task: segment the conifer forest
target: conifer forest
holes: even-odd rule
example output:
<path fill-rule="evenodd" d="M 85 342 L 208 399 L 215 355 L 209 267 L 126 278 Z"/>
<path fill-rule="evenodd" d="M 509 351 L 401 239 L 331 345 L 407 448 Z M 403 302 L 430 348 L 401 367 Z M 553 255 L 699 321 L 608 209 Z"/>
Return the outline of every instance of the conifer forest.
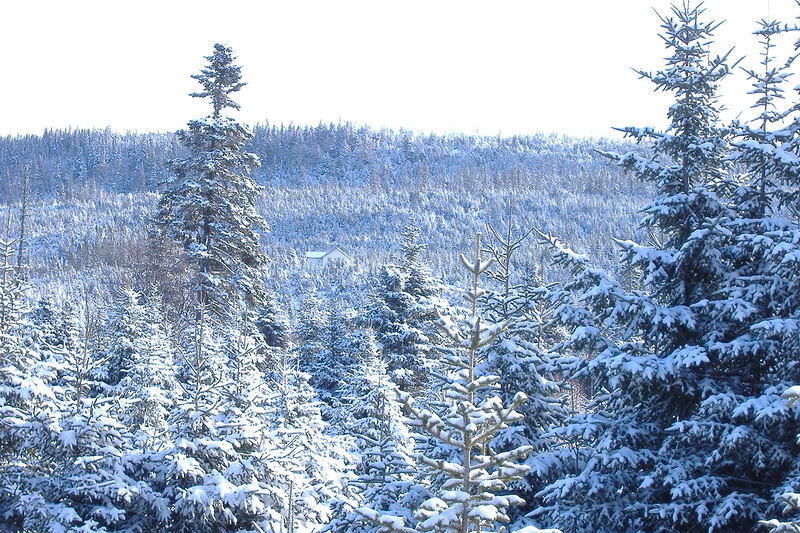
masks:
<path fill-rule="evenodd" d="M 793 76 L 800 45 L 797 21 L 753 21 L 761 55 L 744 58 L 714 47 L 715 23 L 697 3 L 684 2 L 659 15 L 665 54 L 659 70 L 639 72 L 642 91 L 669 94 L 666 128 L 620 125 L 622 140 L 570 138 L 544 134 L 506 137 L 419 134 L 343 123 L 309 126 L 240 123 L 235 119 L 248 68 L 227 45 L 215 44 L 194 81 L 208 112 L 175 133 L 119 133 L 107 130 L 52 130 L 0 140 L 0 531 L 34 533 L 533 533 L 800 532 L 800 86 Z M 722 121 L 720 83 L 730 75 L 748 78 L 750 106 L 731 121 Z"/>

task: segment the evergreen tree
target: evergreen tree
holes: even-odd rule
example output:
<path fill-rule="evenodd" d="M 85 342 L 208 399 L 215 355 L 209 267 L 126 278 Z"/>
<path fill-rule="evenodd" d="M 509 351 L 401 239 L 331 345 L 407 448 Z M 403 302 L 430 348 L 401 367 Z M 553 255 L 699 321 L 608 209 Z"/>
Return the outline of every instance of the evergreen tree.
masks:
<path fill-rule="evenodd" d="M 45 324 L 44 332 L 36 332 L 37 324 L 33 324 L 30 342 L 40 354 L 48 358 L 51 408 L 43 411 L 41 404 L 27 415 L 26 427 L 36 430 L 28 438 L 24 477 L 20 478 L 15 487 L 15 500 L 8 514 L 19 518 L 20 527 L 26 531 L 68 531 L 97 532 L 116 531 L 135 532 L 160 522 L 164 517 L 160 495 L 152 490 L 148 482 L 133 476 L 137 456 L 132 435 L 121 421 L 122 399 L 114 395 L 114 390 L 97 379 L 105 357 L 95 347 L 96 321 L 87 300 L 85 314 L 79 318 L 73 306 L 67 306 L 53 318 L 55 323 Z M 27 370 L 33 375 L 37 374 L 35 367 Z M 47 319 L 47 313 L 39 313 Z"/>
<path fill-rule="evenodd" d="M 16 488 L 20 493 L 13 512 L 22 518 L 25 531 L 135 532 L 147 527 L 160 526 L 165 517 L 163 502 L 159 493 L 153 492 L 147 482 L 131 476 L 136 455 L 131 446 L 134 441 L 115 413 L 115 403 L 110 397 L 96 396 L 81 398 L 81 406 L 61 416 L 57 438 L 47 442 L 38 458 L 37 472 L 30 472 L 24 483 Z"/>
<path fill-rule="evenodd" d="M 275 299 L 274 295 L 268 294 L 265 298 L 264 302 L 258 309 L 255 324 L 263 338 L 264 342 L 268 347 L 281 348 L 285 348 L 288 346 L 290 333 L 288 324 L 286 318 Z"/>
<path fill-rule="evenodd" d="M 106 356 L 107 360 L 105 381 L 113 386 L 117 385 L 134 367 L 136 361 L 139 357 L 137 342 L 144 334 L 146 311 L 141 302 L 141 295 L 132 289 L 125 289 L 115 299 L 114 304 L 107 315 L 105 327 L 103 328 L 106 338 Z"/>
<path fill-rule="evenodd" d="M 35 328 L 31 328 L 36 333 L 36 343 L 48 346 L 58 346 L 63 345 L 64 339 L 59 329 L 59 311 L 55 302 L 52 296 L 45 296 L 39 300 L 33 309 L 30 314 L 30 321 L 35 324 Z"/>
<path fill-rule="evenodd" d="M 308 369 L 313 365 L 319 354 L 324 348 L 324 342 L 323 338 L 325 325 L 324 304 L 314 293 L 310 292 L 301 300 L 296 323 L 294 327 L 295 345 L 292 350 L 297 354 L 299 364 L 301 369 Z"/>
<path fill-rule="evenodd" d="M 264 396 L 263 383 L 258 365 L 255 328 L 245 321 L 244 329 L 233 327 L 226 329 L 202 316 L 183 341 L 180 350 L 178 380 L 181 395 L 168 418 L 171 441 L 168 446 L 150 453 L 153 474 L 151 482 L 168 502 L 169 516 L 167 530 L 177 532 L 211 532 L 253 530 L 254 525 L 268 520 L 269 512 L 265 502 L 269 489 L 262 483 L 258 466 L 254 464 L 261 451 L 265 424 L 258 398 Z"/>
<path fill-rule="evenodd" d="M 717 377 L 716 392 L 705 401 L 702 419 L 711 430 L 693 432 L 694 438 L 676 440 L 676 446 L 684 446 L 684 440 L 707 442 L 714 448 L 713 462 L 708 460 L 727 490 L 734 490 L 749 500 L 748 514 L 753 518 L 776 515 L 778 510 L 772 499 L 776 494 L 793 494 L 800 485 L 800 464 L 797 458 L 796 434 L 800 429 L 796 408 L 785 409 L 779 393 L 800 379 L 796 362 L 800 349 L 795 328 L 800 306 L 797 296 L 798 271 L 793 258 L 799 253 L 795 203 L 800 189 L 800 165 L 798 105 L 785 103 L 785 87 L 795 55 L 784 62 L 777 62 L 774 54 L 780 41 L 790 29 L 775 21 L 761 21 L 756 33 L 764 49 L 759 70 L 747 69 L 753 88 L 755 117 L 746 124 L 734 124 L 734 149 L 730 157 L 736 164 L 738 186 L 734 196 L 738 217 L 728 225 L 735 240 L 726 253 L 735 273 L 721 291 L 726 299 L 718 305 L 732 326 L 730 338 L 720 338 L 717 359 L 724 376 Z M 791 503 L 791 495 L 783 499 Z"/>
<path fill-rule="evenodd" d="M 25 302 L 26 285 L 22 282 L 12 264 L 14 241 L 0 241 L 0 518 L 0 525 L 19 528 L 24 527 L 25 515 L 18 512 L 20 500 L 28 492 L 29 480 L 49 471 L 47 464 L 42 464 L 42 453 L 57 433 L 59 416 L 55 393 L 51 386 L 54 370 L 51 364 L 41 358 L 35 347 L 27 320 L 28 311 Z"/>
<path fill-rule="evenodd" d="M 418 257 L 425 247 L 419 240 L 420 230 L 413 221 L 402 230 L 402 258 L 399 265 L 389 265 L 381 269 L 374 283 L 371 306 L 365 319 L 376 332 L 376 338 L 386 357 L 389 373 L 402 390 L 419 391 L 426 381 L 433 362 L 432 356 L 438 337 L 434 324 L 437 318 L 437 309 L 441 304 L 438 298 L 439 290 L 435 281 Z"/>
<path fill-rule="evenodd" d="M 800 496 L 794 487 L 799 485 L 795 485 L 790 491 L 783 493 L 780 497 L 783 504 L 783 515 L 790 514 L 795 518 L 785 522 L 775 519 L 761 521 L 760 525 L 770 528 L 770 533 L 796 533 L 800 532 Z M 787 403 L 790 408 L 794 407 L 800 399 L 800 387 L 796 386 L 792 386 L 783 393 L 782 397 Z M 800 439 L 800 434 L 797 438 Z"/>
<path fill-rule="evenodd" d="M 354 356 L 359 352 L 358 337 L 352 327 L 351 313 L 344 306 L 344 302 L 334 295 L 323 301 L 310 294 L 302 303 L 297 331 L 299 344 L 295 349 L 299 356 L 300 370 L 309 374 L 310 382 L 324 404 L 323 409 L 325 419 L 332 424 L 341 428 L 343 419 L 349 415 L 343 405 L 342 397 L 350 387 L 353 379 L 356 362 Z"/>
<path fill-rule="evenodd" d="M 474 260 L 461 259 L 472 275 L 472 286 L 466 295 L 471 310 L 460 321 L 444 320 L 445 331 L 457 347 L 448 351 L 445 361 L 452 371 L 452 377 L 443 390 L 447 404 L 440 414 L 418 407 L 408 394 L 404 394 L 404 400 L 410 415 L 410 423 L 435 439 L 458 451 L 457 456 L 451 460 L 437 459 L 423 453 L 417 454 L 417 461 L 444 479 L 441 487 L 436 489 L 437 495 L 425 501 L 417 511 L 410 528 L 403 518 L 365 507 L 358 510 L 363 516 L 388 530 L 403 533 L 426 531 L 461 533 L 472 531 L 498 531 L 498 524 L 509 520 L 505 510 L 510 506 L 523 503 L 520 497 L 511 494 L 503 495 L 509 482 L 519 479 L 528 468 L 515 462 L 527 455 L 531 447 L 524 446 L 504 452 L 496 452 L 489 445 L 498 433 L 522 417 L 515 409 L 526 399 L 524 393 L 518 393 L 510 407 L 504 407 L 500 397 L 491 394 L 500 379 L 496 376 L 478 376 L 474 371 L 479 364 L 480 350 L 495 339 L 504 326 L 485 322 L 478 312 L 478 302 L 483 292 L 479 285 L 479 278 L 492 262 L 481 260 L 480 235 Z"/>
<path fill-rule="evenodd" d="M 343 391 L 349 388 L 355 366 L 354 349 L 350 319 L 346 310 L 342 308 L 342 302 L 337 299 L 331 297 L 326 300 L 323 311 L 324 315 L 324 321 L 322 333 L 322 350 L 317 353 L 313 361 L 305 369 L 312 377 L 311 384 L 319 391 L 321 399 L 329 403 Z"/>
<path fill-rule="evenodd" d="M 310 375 L 300 371 L 296 360 L 286 351 L 279 365 L 268 373 L 269 392 L 264 403 L 265 413 L 270 420 L 264 440 L 268 447 L 261 462 L 265 471 L 264 479 L 274 492 L 274 518 L 265 531 L 277 533 L 289 532 L 310 533 L 330 521 L 332 509 L 340 499 L 348 499 L 347 493 L 348 471 L 354 459 L 347 450 L 351 445 L 350 439 L 342 435 L 330 436 L 328 426 L 322 418 L 321 405 L 308 381 Z"/>
<path fill-rule="evenodd" d="M 388 375 L 382 355 L 373 344 L 367 341 L 361 357 L 354 388 L 350 393 L 352 398 L 346 408 L 351 415 L 348 426 L 348 433 L 354 437 L 357 451 L 360 459 L 355 471 L 356 476 L 349 485 L 357 489 L 359 505 L 371 508 L 380 514 L 412 520 L 414 511 L 430 496 L 429 492 L 415 480 L 416 466 L 412 456 L 414 441 L 405 422 L 399 397 L 399 391 Z M 378 533 L 382 527 L 365 521 L 362 515 L 354 511 L 352 502 L 342 502 L 341 506 L 334 509 L 334 517 L 324 530 L 339 533 Z"/>
<path fill-rule="evenodd" d="M 725 225 L 733 239 L 722 255 L 731 271 L 717 293 L 713 311 L 719 321 L 707 338 L 708 363 L 700 402 L 671 428 L 662 448 L 671 459 L 668 472 L 672 499 L 663 512 L 687 523 L 699 519 L 710 529 L 745 529 L 775 510 L 773 497 L 797 484 L 796 435 L 800 429 L 795 410 L 786 410 L 779 393 L 800 379 L 796 364 L 799 345 L 795 334 L 786 332 L 786 326 L 794 327 L 798 311 L 796 267 L 787 265 L 787 258 L 797 256 L 798 229 L 790 200 L 800 189 L 796 128 L 796 104 L 782 111 L 782 91 L 793 60 L 775 66 L 774 44 L 784 30 L 778 23 L 763 21 L 757 33 L 764 47 L 760 73 L 749 69 L 758 116 L 748 124 L 735 127 L 734 149 L 730 157 L 735 164 L 737 186 L 733 199 L 736 217 Z"/>
<path fill-rule="evenodd" d="M 165 332 L 158 298 L 152 297 L 149 301 L 140 306 L 145 318 L 141 325 L 141 334 L 133 339 L 135 357 L 129 371 L 119 384 L 119 395 L 128 400 L 122 422 L 132 431 L 136 448 L 144 451 L 161 449 L 169 442 L 167 421 L 169 413 L 174 409 L 177 397 L 177 369 L 175 363 L 175 351 Z"/>
<path fill-rule="evenodd" d="M 510 217 L 503 234 L 487 223 L 487 228 L 493 238 L 484 247 L 494 261 L 487 273 L 497 284 L 497 290 L 487 290 L 480 303 L 484 314 L 491 320 L 507 324 L 495 340 L 480 350 L 484 364 L 475 372 L 500 376 L 499 395 L 505 405 L 512 403 L 515 394 L 521 390 L 528 398 L 518 409 L 525 419 L 503 431 L 499 431 L 491 445 L 497 451 L 506 451 L 530 445 L 531 451 L 525 462 L 529 469 L 525 476 L 510 485 L 514 492 L 526 501 L 526 505 L 516 508 L 513 517 L 517 520 L 538 506 L 535 494 L 560 471 L 566 451 L 557 440 L 548 435 L 549 430 L 562 426 L 570 413 L 564 372 L 574 363 L 574 358 L 548 352 L 549 348 L 561 339 L 549 325 L 550 311 L 544 297 L 546 291 L 535 278 L 525 280 L 527 285 L 514 280 L 513 264 L 514 254 L 528 234 L 513 237 Z"/>
<path fill-rule="evenodd" d="M 435 281 L 431 279 L 431 274 L 421 261 L 420 256 L 427 247 L 420 240 L 421 230 L 413 217 L 408 225 L 403 228 L 401 235 L 401 270 L 406 274 L 405 289 L 411 295 L 418 298 L 430 298 L 438 293 Z"/>
<path fill-rule="evenodd" d="M 753 471 L 732 465 L 730 451 L 743 441 L 733 427 L 718 424 L 719 408 L 742 381 L 738 376 L 726 379 L 736 346 L 727 344 L 736 333 L 737 325 L 729 320 L 730 308 L 722 292 L 734 274 L 724 255 L 732 241 L 728 224 L 736 214 L 724 201 L 732 189 L 725 164 L 727 136 L 717 123 L 716 86 L 730 72 L 726 57 L 711 57 L 707 46 L 717 25 L 703 21 L 703 9 L 685 4 L 672 10 L 674 17 L 662 18 L 665 42 L 671 54 L 663 71 L 641 74 L 653 82 L 657 89 L 675 93 L 676 100 L 667 113 L 672 123 L 663 134 L 650 128 L 624 128 L 627 135 L 652 142 L 653 155 L 605 154 L 656 188 L 657 199 L 645 208 L 642 223 L 654 241 L 648 245 L 618 240 L 625 265 L 641 273 L 643 290 L 626 291 L 618 281 L 551 239 L 557 260 L 575 273 L 575 279 L 553 295 L 559 319 L 572 328 L 571 338 L 561 347 L 574 353 L 584 350 L 592 356 L 579 375 L 591 376 L 598 391 L 587 413 L 576 416 L 570 425 L 554 432 L 566 439 L 580 438 L 574 469 L 540 493 L 550 506 L 538 511 L 562 527 L 572 526 L 574 531 L 650 531 L 745 530 L 753 524 L 761 499 Z M 745 446 L 738 449 L 736 463 L 753 450 Z M 715 442 L 729 445 L 727 449 L 715 447 Z"/>
<path fill-rule="evenodd" d="M 792 156 L 797 126 L 793 119 L 797 112 L 797 106 L 786 102 L 785 86 L 792 74 L 791 69 L 797 56 L 792 56 L 784 62 L 776 64 L 775 52 L 780 40 L 790 29 L 778 22 L 762 20 L 755 34 L 763 47 L 760 70 L 744 69 L 753 87 L 750 92 L 756 99 L 751 107 L 756 113 L 752 119 L 744 123 L 734 122 L 735 137 L 732 143 L 734 148 L 731 159 L 737 163 L 742 174 L 735 195 L 735 203 L 742 219 L 751 223 L 762 223 L 767 215 L 779 209 L 791 208 L 792 203 L 798 196 L 796 185 L 797 163 Z"/>
<path fill-rule="evenodd" d="M 208 306 L 218 314 L 232 302 L 243 301 L 252 306 L 259 304 L 264 296 L 258 271 L 266 259 L 260 248 L 258 228 L 266 229 L 266 225 L 255 209 L 255 201 L 260 189 L 248 173 L 259 164 L 258 158 L 243 149 L 252 134 L 243 126 L 220 113 L 227 108 L 238 109 L 239 105 L 231 99 L 231 94 L 242 88 L 240 68 L 233 63 L 234 57 L 230 48 L 216 43 L 213 55 L 207 57 L 210 64 L 194 77 L 203 85 L 204 90 L 191 96 L 210 99 L 213 114 L 203 119 L 189 121 L 188 130 L 180 130 L 176 136 L 189 152 L 188 157 L 171 160 L 169 166 L 172 174 L 165 182 L 155 221 L 163 234 L 177 242 L 187 253 L 194 265 L 194 278 L 190 283 L 201 307 Z"/>
<path fill-rule="evenodd" d="M 26 311 L 24 300 L 25 287 L 11 263 L 14 242 L 0 241 L 0 302 L 0 362 L 2 385 L 1 391 L 3 401 L 0 405 L 3 415 L 3 427 L 16 418 L 21 419 L 21 413 L 16 412 L 27 395 L 25 391 L 27 378 L 34 355 L 25 345 L 23 337 L 23 322 Z M 9 431 L 13 428 L 4 427 L 0 450 L 13 445 L 13 436 Z"/>
<path fill-rule="evenodd" d="M 212 332 L 207 320 L 202 315 L 182 343 L 179 352 L 179 385 L 183 393 L 169 417 L 172 446 L 162 453 L 163 465 L 159 469 L 160 490 L 169 501 L 171 510 L 170 529 L 177 532 L 235 530 L 236 517 L 231 507 L 227 505 L 221 493 L 226 482 L 222 473 L 236 456 L 231 442 L 226 441 L 220 422 L 224 415 L 225 388 L 230 385 L 226 358 L 220 338 Z"/>
<path fill-rule="evenodd" d="M 509 215 L 504 233 L 502 233 L 492 225 L 487 223 L 486 227 L 493 240 L 485 244 L 485 250 L 493 260 L 493 266 L 487 271 L 487 275 L 499 286 L 498 290 L 487 291 L 482 306 L 494 320 L 505 321 L 519 314 L 527 305 L 519 284 L 515 284 L 513 279 L 514 271 L 514 254 L 521 246 L 531 232 L 529 230 L 519 237 L 513 236 L 513 218 Z"/>

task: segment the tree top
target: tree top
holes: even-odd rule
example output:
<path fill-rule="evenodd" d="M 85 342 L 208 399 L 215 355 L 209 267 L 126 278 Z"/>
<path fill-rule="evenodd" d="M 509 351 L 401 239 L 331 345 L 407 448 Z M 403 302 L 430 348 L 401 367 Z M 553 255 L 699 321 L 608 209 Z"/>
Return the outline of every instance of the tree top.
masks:
<path fill-rule="evenodd" d="M 209 61 L 209 65 L 201 70 L 200 74 L 190 76 L 203 84 L 204 92 L 190 93 L 191 97 L 211 98 L 213 110 L 212 118 L 220 118 L 220 112 L 225 108 L 240 109 L 240 105 L 231 99 L 230 94 L 239 90 L 247 83 L 241 82 L 241 71 L 240 66 L 234 64 L 235 57 L 231 48 L 216 42 L 213 54 L 204 57 Z"/>

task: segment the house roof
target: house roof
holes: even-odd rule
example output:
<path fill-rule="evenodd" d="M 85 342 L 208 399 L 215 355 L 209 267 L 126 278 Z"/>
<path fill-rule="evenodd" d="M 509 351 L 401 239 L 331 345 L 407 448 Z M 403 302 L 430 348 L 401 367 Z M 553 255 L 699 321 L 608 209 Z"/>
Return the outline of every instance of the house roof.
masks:
<path fill-rule="evenodd" d="M 349 260 L 353 260 L 352 259 L 349 255 L 342 251 L 339 247 L 335 247 L 335 248 L 325 254 L 326 255 L 333 254 L 331 253 L 339 251 L 338 252 Z"/>
<path fill-rule="evenodd" d="M 306 251 L 305 257 L 311 259 L 319 259 L 324 257 L 335 252 L 338 252 L 349 260 L 352 260 L 352 258 L 338 247 L 336 247 L 331 250 L 327 252 L 313 251 Z"/>

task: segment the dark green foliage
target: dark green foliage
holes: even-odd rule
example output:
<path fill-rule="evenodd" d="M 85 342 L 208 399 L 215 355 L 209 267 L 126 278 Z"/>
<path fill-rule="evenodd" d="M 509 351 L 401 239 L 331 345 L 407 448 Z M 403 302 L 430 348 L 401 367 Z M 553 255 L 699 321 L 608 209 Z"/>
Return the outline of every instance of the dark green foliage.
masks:
<path fill-rule="evenodd" d="M 266 345 L 271 347 L 284 349 L 288 347 L 290 334 L 288 322 L 279 307 L 273 296 L 267 296 L 261 306 L 257 309 L 256 314 L 255 324 Z"/>

